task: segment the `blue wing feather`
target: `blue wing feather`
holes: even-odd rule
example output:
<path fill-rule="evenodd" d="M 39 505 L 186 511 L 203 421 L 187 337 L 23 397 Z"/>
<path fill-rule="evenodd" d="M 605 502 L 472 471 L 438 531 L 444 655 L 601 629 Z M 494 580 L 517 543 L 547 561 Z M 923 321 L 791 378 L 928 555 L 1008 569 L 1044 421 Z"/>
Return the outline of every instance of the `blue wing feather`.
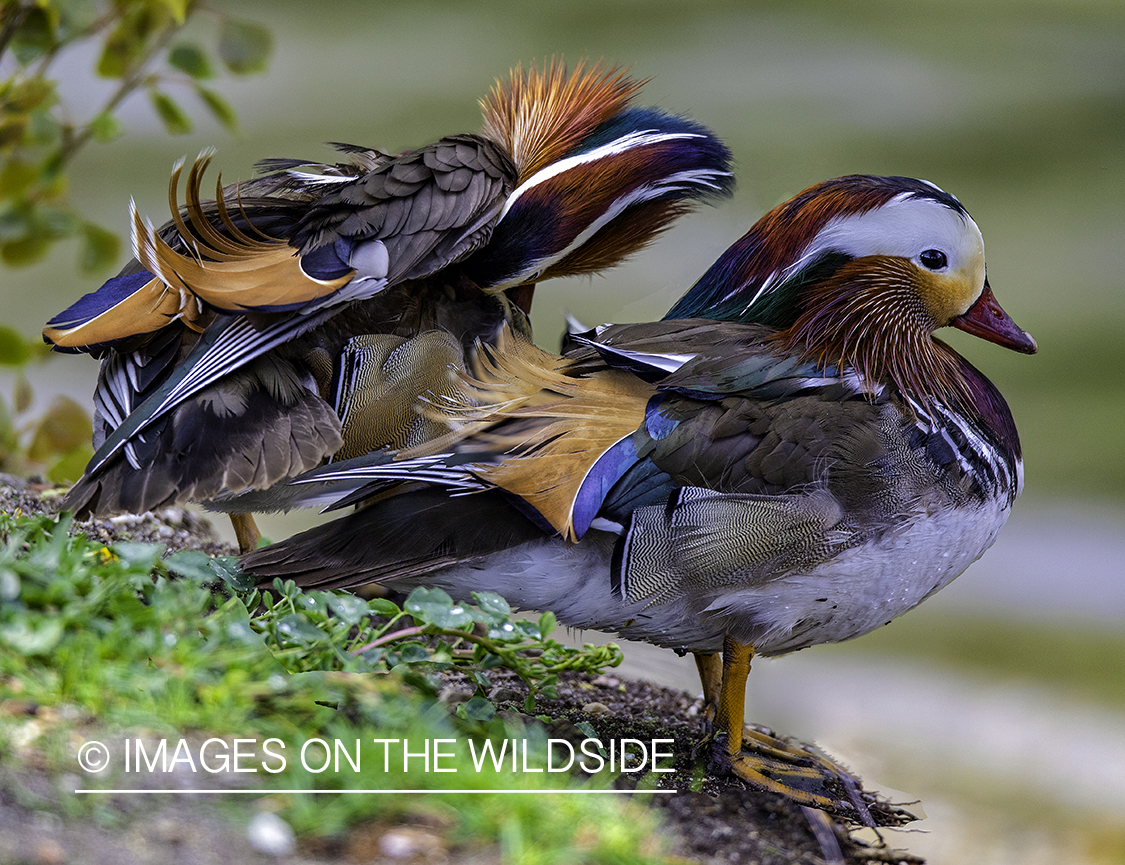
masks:
<path fill-rule="evenodd" d="M 87 293 L 47 322 L 47 327 L 63 329 L 82 325 L 107 312 L 150 282 L 155 277 L 148 270 L 140 271 L 114 277 L 107 281 L 95 291 Z"/>

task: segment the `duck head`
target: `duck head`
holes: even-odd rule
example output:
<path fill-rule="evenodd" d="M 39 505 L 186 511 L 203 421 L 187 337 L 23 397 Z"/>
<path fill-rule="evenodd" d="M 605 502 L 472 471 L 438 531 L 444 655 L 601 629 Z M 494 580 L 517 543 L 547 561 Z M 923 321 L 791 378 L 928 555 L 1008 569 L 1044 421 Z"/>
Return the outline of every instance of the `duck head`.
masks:
<path fill-rule="evenodd" d="M 1018 352 L 1035 353 L 1037 344 L 1000 308 L 987 281 L 983 240 L 980 230 L 958 200 L 929 182 L 907 178 L 852 175 L 818 183 L 766 214 L 710 268 L 673 308 L 665 318 L 698 317 L 765 324 L 777 329 L 776 338 L 790 351 L 823 364 L 854 368 L 871 388 L 888 379 L 906 393 L 927 403 L 929 396 L 948 397 L 959 390 L 958 357 L 931 334 L 941 327 L 952 326 Z"/>

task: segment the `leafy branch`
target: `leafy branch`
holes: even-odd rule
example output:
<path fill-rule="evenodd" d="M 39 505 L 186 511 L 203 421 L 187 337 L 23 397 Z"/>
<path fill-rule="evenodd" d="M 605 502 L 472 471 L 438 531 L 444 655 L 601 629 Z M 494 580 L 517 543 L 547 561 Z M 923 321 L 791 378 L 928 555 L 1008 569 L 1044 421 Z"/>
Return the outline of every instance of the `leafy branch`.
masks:
<path fill-rule="evenodd" d="M 568 670 L 596 673 L 623 660 L 617 645 L 570 647 L 548 638 L 556 623 L 553 613 L 544 613 L 535 622 L 513 619 L 510 605 L 494 592 L 475 593 L 475 605 L 455 603 L 442 589 L 417 588 L 399 605 L 385 597 L 366 600 L 342 591 L 303 591 L 291 581 L 275 581 L 272 591 L 253 590 L 232 557 L 210 557 L 198 550 L 181 550 L 165 556 L 164 545 L 121 541 L 108 547 L 71 531 L 72 518 L 0 513 L 0 651 L 0 680 L 25 673 L 39 659 L 71 657 L 70 645 L 97 635 L 104 651 L 130 669 L 182 667 L 211 659 L 217 667 L 264 679 L 280 669 L 289 674 L 322 672 L 391 673 L 425 697 L 436 697 L 442 684 L 435 674 L 455 667 L 471 676 L 478 694 L 457 708 L 457 717 L 466 722 L 488 722 L 496 713 L 487 695 L 492 683 L 487 672 L 501 667 L 515 672 L 529 688 L 524 710 L 533 713 L 537 694 L 554 697 L 558 674 Z M 96 680 L 80 678 L 86 657 L 79 652 L 71 678 L 98 693 Z M 196 714 L 207 709 L 201 705 L 189 712 L 203 726 Z M 201 671 L 201 683 L 213 674 Z"/>
<path fill-rule="evenodd" d="M 56 395 L 44 412 L 32 417 L 33 392 L 25 373 L 26 366 L 49 356 L 48 347 L 39 340 L 27 340 L 12 328 L 0 324 L 0 370 L 11 369 L 15 372 L 11 405 L 0 393 L 0 472 L 21 476 L 41 474 L 54 483 L 69 483 L 81 476 L 84 467 L 93 454 L 91 445 L 92 425 L 88 411 L 67 395 Z"/>
<path fill-rule="evenodd" d="M 169 93 L 169 86 L 187 87 L 222 125 L 233 132 L 238 120 L 228 101 L 205 83 L 215 76 L 215 64 L 207 50 L 191 39 L 181 38 L 185 25 L 201 12 L 217 20 L 216 54 L 222 66 L 235 76 L 264 71 L 272 50 L 272 36 L 263 27 L 189 0 L 7 0 L 0 11 L 0 64 L 12 70 L 0 82 L 0 261 L 13 267 L 37 262 L 58 239 L 81 236 L 79 268 L 88 274 L 106 270 L 117 259 L 120 244 L 116 235 L 80 215 L 67 198 L 67 170 L 76 154 L 91 141 L 108 143 L 124 131 L 115 114 L 123 100 L 142 89 L 169 134 L 187 134 L 194 128 L 190 116 Z M 68 49 L 90 40 L 100 44 L 96 74 L 119 82 L 104 103 L 83 119 L 74 120 L 72 108 L 62 102 L 53 69 Z"/>
<path fill-rule="evenodd" d="M 245 600 L 249 609 L 260 609 L 251 626 L 265 637 L 277 657 L 292 672 L 297 669 L 390 670 L 402 664 L 426 663 L 439 670 L 458 666 L 469 671 L 479 693 L 457 710 L 462 717 L 488 721 L 496 711 L 486 696 L 491 684 L 487 671 L 501 666 L 515 672 L 529 688 L 524 710 L 533 713 L 537 695 L 554 696 L 559 673 L 572 670 L 593 673 L 620 663 L 622 656 L 616 644 L 599 647 L 587 644 L 580 651 L 548 638 L 556 623 L 554 613 L 544 612 L 537 621 L 513 620 L 510 606 L 501 596 L 490 592 L 473 593 L 475 605 L 457 603 L 442 589 L 415 588 L 401 606 L 386 598 L 364 601 L 350 594 L 301 590 L 291 581 L 274 580 L 273 591 L 255 592 Z"/>

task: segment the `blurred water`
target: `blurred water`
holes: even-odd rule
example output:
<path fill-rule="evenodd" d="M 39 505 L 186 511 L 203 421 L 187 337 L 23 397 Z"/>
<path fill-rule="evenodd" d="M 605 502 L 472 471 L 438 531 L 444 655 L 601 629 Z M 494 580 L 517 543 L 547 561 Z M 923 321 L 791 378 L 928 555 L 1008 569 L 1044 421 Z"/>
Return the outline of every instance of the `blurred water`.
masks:
<path fill-rule="evenodd" d="M 993 547 L 958 580 L 926 602 L 927 610 L 947 609 L 954 612 L 1030 618 L 1089 619 L 1103 625 L 1125 628 L 1125 508 L 1110 504 L 1099 505 L 1088 502 L 1051 502 L 1049 506 L 1020 507 L 1020 502 Z"/>

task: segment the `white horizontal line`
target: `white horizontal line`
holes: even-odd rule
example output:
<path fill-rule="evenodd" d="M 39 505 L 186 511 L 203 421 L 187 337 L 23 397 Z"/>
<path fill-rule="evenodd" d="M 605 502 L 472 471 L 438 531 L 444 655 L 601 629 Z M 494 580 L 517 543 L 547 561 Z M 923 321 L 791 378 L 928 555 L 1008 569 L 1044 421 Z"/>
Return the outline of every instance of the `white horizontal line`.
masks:
<path fill-rule="evenodd" d="M 228 790 L 222 789 L 75 789 L 74 794 L 108 794 L 112 795 L 129 794 L 153 795 L 158 794 L 254 794 L 262 795 L 285 794 L 416 794 L 439 793 L 462 794 L 548 794 L 552 793 L 597 795 L 602 794 L 630 794 L 637 793 L 676 794 L 678 790 L 661 788 L 648 790 L 585 790 L 563 789 L 514 789 L 500 790 L 478 789 L 265 789 L 257 790 L 235 789 Z"/>

